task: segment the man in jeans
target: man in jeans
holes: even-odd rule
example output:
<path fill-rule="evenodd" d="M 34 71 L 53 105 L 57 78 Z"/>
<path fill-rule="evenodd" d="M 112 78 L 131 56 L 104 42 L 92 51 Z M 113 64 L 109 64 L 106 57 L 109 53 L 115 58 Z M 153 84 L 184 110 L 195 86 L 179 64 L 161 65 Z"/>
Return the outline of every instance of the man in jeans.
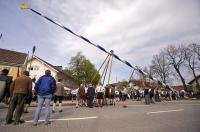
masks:
<path fill-rule="evenodd" d="M 51 124 L 50 123 L 50 116 L 51 112 L 50 108 L 50 104 L 52 97 L 53 94 L 56 88 L 56 83 L 55 79 L 51 76 L 51 74 L 50 70 L 46 70 L 44 75 L 41 77 L 39 79 L 36 83 L 35 86 L 35 92 L 37 93 L 38 97 L 38 102 L 37 107 L 35 113 L 34 122 L 34 126 L 37 126 L 38 122 L 38 121 L 40 117 L 41 110 L 44 103 L 45 101 L 45 125 Z"/>

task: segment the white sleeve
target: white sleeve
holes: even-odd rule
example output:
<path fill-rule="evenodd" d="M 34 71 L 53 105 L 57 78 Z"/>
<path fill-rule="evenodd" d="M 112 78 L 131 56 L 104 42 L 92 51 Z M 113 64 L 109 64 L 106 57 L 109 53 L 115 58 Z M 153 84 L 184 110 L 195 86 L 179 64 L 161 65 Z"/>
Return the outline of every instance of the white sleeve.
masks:
<path fill-rule="evenodd" d="M 103 86 L 102 88 L 102 92 L 105 92 L 105 88 Z"/>
<path fill-rule="evenodd" d="M 95 88 L 95 93 L 97 93 L 97 89 L 98 87 Z"/>

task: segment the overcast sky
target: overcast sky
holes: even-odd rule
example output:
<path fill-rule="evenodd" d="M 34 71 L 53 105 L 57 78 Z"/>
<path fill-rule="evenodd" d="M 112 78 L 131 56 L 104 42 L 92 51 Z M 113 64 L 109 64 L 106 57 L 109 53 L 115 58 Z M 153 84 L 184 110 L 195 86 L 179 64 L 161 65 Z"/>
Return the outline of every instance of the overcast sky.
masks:
<path fill-rule="evenodd" d="M 36 55 L 54 65 L 61 65 L 65 68 L 68 64 L 70 58 L 80 51 L 98 68 L 107 55 L 103 52 L 46 20 L 43 18 L 28 10 L 20 10 L 19 5 L 23 2 L 27 2 L 31 7 L 59 23 L 69 28 L 78 34 L 84 36 L 96 44 L 100 45 L 109 51 L 112 50 L 122 59 L 126 60 L 135 66 L 140 66 L 142 67 L 151 63 L 152 55 L 158 54 L 160 50 L 168 45 L 177 45 L 183 43 L 185 44 L 194 42 L 199 43 L 200 41 L 200 0 L 114 0 L 26 0 L 0 0 L 0 31 L 3 35 L 0 41 L 0 48 L 10 49 L 22 52 L 27 52 L 32 50 L 33 45 L 36 45 Z M 128 79 L 131 73 L 131 69 L 123 63 L 114 60 L 112 80 L 116 80 Z"/>

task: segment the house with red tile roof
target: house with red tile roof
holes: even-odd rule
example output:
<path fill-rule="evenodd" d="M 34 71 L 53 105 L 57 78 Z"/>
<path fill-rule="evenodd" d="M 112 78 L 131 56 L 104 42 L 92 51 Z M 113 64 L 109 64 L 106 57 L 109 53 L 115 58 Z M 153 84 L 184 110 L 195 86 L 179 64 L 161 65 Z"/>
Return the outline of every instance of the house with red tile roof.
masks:
<path fill-rule="evenodd" d="M 177 86 L 172 86 L 173 89 L 179 92 L 182 90 L 185 90 L 183 85 L 175 85 Z"/>
<path fill-rule="evenodd" d="M 4 69 L 8 69 L 9 71 L 9 76 L 12 76 L 13 78 L 14 79 L 22 75 L 22 73 L 24 70 L 28 70 L 30 73 L 30 77 L 38 79 L 40 76 L 44 75 L 45 71 L 45 70 L 49 69 L 50 70 L 53 77 L 57 80 L 58 78 L 62 78 L 65 85 L 65 86 L 73 89 L 78 87 L 78 85 L 74 82 L 72 77 L 68 76 L 63 73 L 62 66 L 55 66 L 40 58 L 36 56 L 32 56 L 34 57 L 31 59 L 28 58 L 28 55 L 29 54 L 16 51 L 4 49 L 0 48 L 0 70 Z"/>
<path fill-rule="evenodd" d="M 55 66 L 44 60 L 39 57 L 38 57 L 34 55 L 33 58 L 29 59 L 28 63 L 27 64 L 27 69 L 30 73 L 30 77 L 33 78 L 37 79 L 36 80 L 40 79 L 38 78 L 42 76 L 45 74 L 45 70 L 50 70 L 51 72 L 51 74 L 56 80 L 61 79 L 62 79 L 62 81 L 65 85 L 67 87 L 73 89 L 79 86 L 74 82 L 72 77 L 65 75 L 63 72 L 62 66 Z"/>
<path fill-rule="evenodd" d="M 9 50 L 0 48 L 0 70 L 4 69 L 8 69 L 9 71 L 9 76 L 12 76 L 14 80 L 17 76 L 18 78 L 22 73 L 22 71 L 26 69 L 26 65 L 28 58 L 28 54 L 26 53 L 24 53 L 16 51 Z"/>

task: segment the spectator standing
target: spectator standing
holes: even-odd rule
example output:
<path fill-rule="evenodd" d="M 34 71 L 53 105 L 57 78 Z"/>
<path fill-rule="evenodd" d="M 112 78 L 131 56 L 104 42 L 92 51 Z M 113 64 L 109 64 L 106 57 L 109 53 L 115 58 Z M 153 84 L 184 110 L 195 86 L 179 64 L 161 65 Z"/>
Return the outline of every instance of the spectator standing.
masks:
<path fill-rule="evenodd" d="M 62 102 L 64 94 L 64 85 L 61 83 L 62 79 L 58 79 L 58 81 L 56 85 L 56 92 L 54 94 L 54 99 L 53 108 L 52 112 L 55 113 L 55 109 L 57 101 L 58 99 L 59 103 L 59 112 L 62 112 Z"/>
<path fill-rule="evenodd" d="M 137 101 L 141 101 L 141 95 L 139 91 L 140 90 L 136 90 Z"/>
<path fill-rule="evenodd" d="M 97 100 L 98 103 L 98 106 L 102 107 L 103 106 L 103 102 L 105 89 L 101 84 L 96 87 L 97 98 L 98 102 Z"/>
<path fill-rule="evenodd" d="M 160 102 L 161 101 L 159 92 L 158 91 L 157 89 L 155 95 L 155 100 L 156 102 Z"/>
<path fill-rule="evenodd" d="M 25 105 L 24 113 L 28 113 L 28 108 L 30 105 L 32 100 L 33 94 L 33 89 L 35 86 L 35 80 L 37 79 L 33 78 L 32 81 L 32 91 L 30 96 L 26 98 Z"/>
<path fill-rule="evenodd" d="M 10 96 L 10 85 L 12 81 L 12 77 L 10 77 L 8 76 L 9 70 L 5 69 L 4 68 L 1 72 L 0 77 L 0 87 L 2 92 L 0 98 L 0 102 L 4 99 L 6 99 L 6 101 L 4 102 L 8 103 L 6 102 Z"/>
<path fill-rule="evenodd" d="M 93 86 L 91 85 L 93 84 L 89 84 L 89 86 L 87 90 L 87 95 L 86 93 L 87 97 L 87 102 L 88 100 L 87 105 L 89 108 L 93 108 L 94 105 L 93 102 L 95 95 L 95 90 Z"/>
<path fill-rule="evenodd" d="M 56 83 L 55 79 L 51 76 L 51 72 L 50 70 L 46 70 L 44 75 L 41 77 L 39 79 L 36 83 L 35 88 L 35 93 L 36 91 L 38 98 L 37 96 L 38 102 L 37 107 L 35 113 L 34 120 L 34 124 L 32 125 L 37 126 L 43 104 L 45 103 L 45 125 L 51 124 L 50 123 L 50 116 L 51 112 L 50 108 L 50 104 L 52 97 L 52 96 L 55 91 L 56 87 Z"/>
<path fill-rule="evenodd" d="M 76 102 L 77 98 L 77 95 L 78 89 L 76 90 L 72 90 L 71 93 L 71 100 L 73 103 L 74 99 Z"/>
<path fill-rule="evenodd" d="M 119 94 L 119 101 L 122 101 L 122 91 L 120 89 Z"/>
<path fill-rule="evenodd" d="M 29 76 L 29 72 L 28 71 L 24 71 L 22 76 L 15 79 L 13 83 L 11 85 L 10 90 L 11 95 L 11 99 L 8 110 L 6 118 L 6 124 L 8 124 L 12 123 L 13 113 L 15 110 L 14 121 L 14 125 L 17 125 L 24 122 L 24 121 L 19 119 L 21 118 L 24 108 L 24 102 L 25 102 L 27 97 L 31 96 L 32 92 L 32 81 L 30 77 L 27 76 Z"/>
<path fill-rule="evenodd" d="M 105 102 L 104 100 L 106 106 L 107 104 L 108 106 L 108 103 L 110 99 L 110 86 L 106 85 L 108 86 L 105 86 Z"/>
<path fill-rule="evenodd" d="M 77 108 L 80 104 L 80 106 L 87 105 L 85 103 L 86 97 L 85 92 L 85 88 L 83 84 L 80 84 L 80 87 L 78 88 L 77 97 L 77 102 L 76 106 Z"/>
<path fill-rule="evenodd" d="M 127 106 L 125 102 L 128 97 L 128 92 L 126 88 L 124 87 L 121 93 L 122 93 L 122 97 L 123 107 L 126 108 Z"/>
<path fill-rule="evenodd" d="M 145 104 L 150 104 L 150 98 L 149 89 L 146 87 L 145 86 L 144 92 Z"/>
<path fill-rule="evenodd" d="M 111 105 L 115 105 L 115 86 L 112 86 L 111 84 L 110 93 L 110 100 L 111 102 L 110 103 Z"/>
<path fill-rule="evenodd" d="M 151 88 L 149 93 L 150 95 L 150 102 L 154 104 L 155 103 L 154 100 L 154 90 L 155 89 Z"/>

